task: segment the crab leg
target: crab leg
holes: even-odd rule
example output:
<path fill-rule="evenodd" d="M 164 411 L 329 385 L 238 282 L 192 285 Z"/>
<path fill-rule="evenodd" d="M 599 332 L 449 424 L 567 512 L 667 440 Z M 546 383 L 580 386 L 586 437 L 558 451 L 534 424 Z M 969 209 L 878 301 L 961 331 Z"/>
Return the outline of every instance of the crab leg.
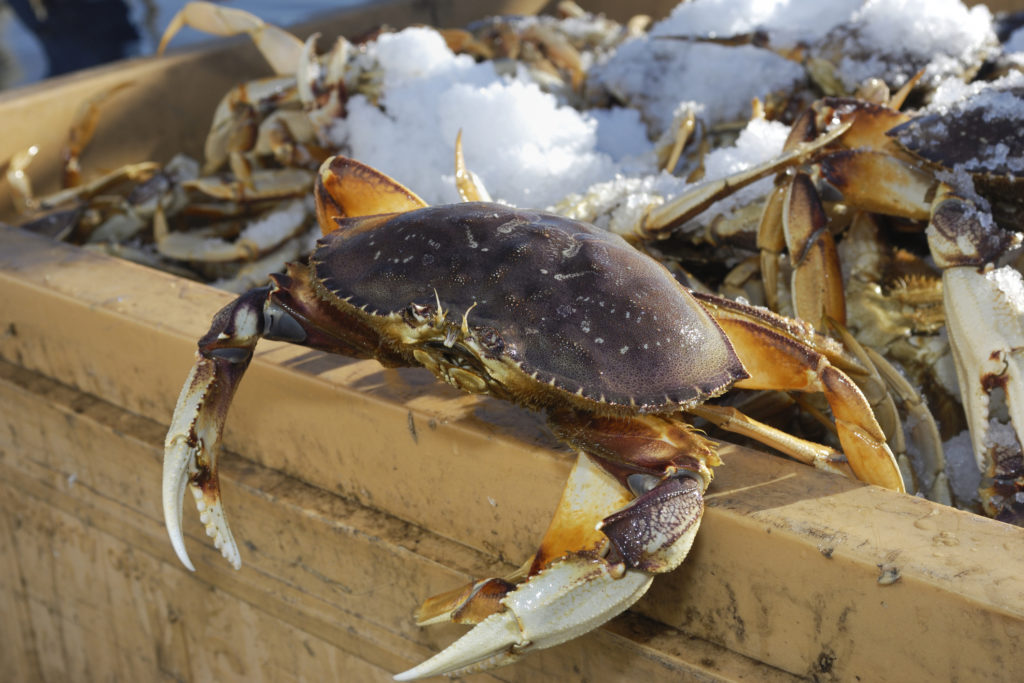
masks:
<path fill-rule="evenodd" d="M 822 162 L 823 176 L 846 195 L 847 201 L 861 209 L 929 220 L 927 235 L 930 253 L 943 272 L 944 311 L 963 401 L 978 467 L 999 487 L 1005 485 L 1009 494 L 991 494 L 990 488 L 981 491 L 990 514 L 1018 515 L 1016 499 L 1024 485 L 1016 480 L 1024 465 L 1021 432 L 1024 421 L 1024 396 L 1019 388 L 1022 370 L 1018 356 L 1024 337 L 1021 322 L 1024 294 L 1021 274 L 1009 266 L 995 267 L 1022 244 L 1022 234 L 1001 230 L 972 202 L 956 194 L 950 186 L 893 157 L 874 152 L 847 151 L 831 155 Z M 1010 426 L 992 428 L 990 398 L 995 388 L 1003 388 Z M 877 179 L 873 198 L 858 193 L 853 179 L 864 172 Z"/>
<path fill-rule="evenodd" d="M 687 410 L 692 414 L 703 418 L 725 430 L 751 438 L 774 447 L 801 462 L 832 473 L 843 473 L 835 464 L 843 461 L 842 454 L 827 446 L 798 438 L 783 431 L 753 419 L 733 407 L 704 404 Z"/>
<path fill-rule="evenodd" d="M 462 133 L 461 128 L 457 134 L 455 145 L 455 177 L 457 190 L 462 200 L 467 202 L 478 201 L 493 201 L 480 178 L 474 172 L 467 168 L 464 157 L 462 143 Z"/>
<path fill-rule="evenodd" d="M 825 320 L 830 319 L 845 322 L 845 303 L 839 261 L 834 240 L 828 228 L 829 221 L 817 192 L 807 173 L 799 172 L 793 176 L 781 190 L 773 193 L 766 204 L 758 234 L 758 243 L 762 250 L 762 264 L 765 268 L 766 300 L 777 306 L 777 257 L 783 244 L 787 247 L 792 267 L 792 280 L 791 287 L 795 317 L 811 322 L 819 331 L 825 329 Z M 782 232 L 778 237 L 772 232 Z"/>
<path fill-rule="evenodd" d="M 726 332 L 743 364 L 751 376 L 735 384 L 741 388 L 783 390 L 824 393 L 833 413 L 839 439 L 855 475 L 863 481 L 899 491 L 906 490 L 896 461 L 886 442 L 885 436 L 862 392 L 846 374 L 831 364 L 828 358 L 800 339 L 798 330 L 789 328 L 795 324 L 765 310 L 742 306 L 724 298 L 695 293 L 696 297 Z"/>
<path fill-rule="evenodd" d="M 189 2 L 172 18 L 162 37 L 156 53 L 162 55 L 169 41 L 183 28 L 187 26 L 216 35 L 232 36 L 247 32 L 264 57 L 278 75 L 295 75 L 305 44 L 292 34 L 265 22 L 257 16 L 243 10 L 225 7 L 209 2 Z"/>
<path fill-rule="evenodd" d="M 346 157 L 335 156 L 324 162 L 319 170 L 315 190 L 318 222 L 325 234 L 337 227 L 337 219 L 348 217 L 369 217 L 382 214 L 398 213 L 426 207 L 427 203 L 395 180 L 360 162 Z"/>
<path fill-rule="evenodd" d="M 478 624 L 472 630 L 433 658 L 395 677 L 400 681 L 439 675 L 462 675 L 512 663 L 529 651 L 553 646 L 592 630 L 627 609 L 646 592 L 655 573 L 671 571 L 684 560 L 696 535 L 703 509 L 703 492 L 712 478 L 709 467 L 719 463 L 710 444 L 682 422 L 652 415 L 635 418 L 595 418 L 568 411 L 550 416 L 551 425 L 564 440 L 581 450 L 554 516 L 524 581 L 516 586 L 509 580 L 488 579 L 426 601 L 417 614 L 419 624 L 447 621 Z M 601 454 L 600 462 L 587 453 Z"/>
<path fill-rule="evenodd" d="M 652 209 L 643 224 L 635 228 L 636 235 L 622 235 L 627 238 L 655 239 L 669 237 L 672 229 L 682 225 L 707 209 L 716 202 L 750 184 L 810 158 L 815 152 L 829 144 L 848 130 L 849 124 L 844 122 L 811 142 L 797 143 L 777 157 L 730 176 L 701 184 L 658 207 Z"/>
<path fill-rule="evenodd" d="M 64 161 L 63 176 L 63 187 L 67 188 L 76 186 L 81 183 L 81 175 L 80 156 L 92 138 L 98 125 L 100 108 L 106 100 L 133 83 L 121 82 L 90 97 L 81 104 L 73 119 L 67 140 L 61 152 Z"/>

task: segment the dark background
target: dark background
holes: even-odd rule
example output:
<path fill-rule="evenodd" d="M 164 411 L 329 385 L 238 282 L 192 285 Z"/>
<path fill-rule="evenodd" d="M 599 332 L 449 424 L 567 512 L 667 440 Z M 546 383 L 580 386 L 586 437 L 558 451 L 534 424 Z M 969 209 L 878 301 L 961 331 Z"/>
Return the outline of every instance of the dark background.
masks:
<path fill-rule="evenodd" d="M 186 3 L 180 0 L 8 0 L 0 3 L 0 89 L 8 89 L 64 73 L 127 57 L 152 54 L 164 29 L 174 14 Z M 373 0 L 230 0 L 219 4 L 247 10 L 271 23 L 286 26 L 325 12 L 367 3 Z M 178 46 L 211 38 L 197 31 L 183 30 L 171 44 Z"/>

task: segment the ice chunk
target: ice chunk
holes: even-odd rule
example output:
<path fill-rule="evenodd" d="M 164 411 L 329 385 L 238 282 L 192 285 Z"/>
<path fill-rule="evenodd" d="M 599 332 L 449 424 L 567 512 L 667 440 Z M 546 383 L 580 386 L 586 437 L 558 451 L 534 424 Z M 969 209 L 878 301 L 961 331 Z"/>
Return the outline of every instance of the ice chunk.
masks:
<path fill-rule="evenodd" d="M 631 145 L 644 145 L 645 133 L 637 115 L 621 114 L 594 116 L 563 104 L 532 81 L 525 68 L 510 76 L 498 75 L 492 62 L 475 63 L 471 58 L 453 55 L 437 32 L 421 27 L 383 36 L 367 52 L 367 59 L 374 58 L 386 69 L 378 103 L 360 95 L 349 100 L 347 117 L 336 124 L 331 137 L 349 154 L 385 172 L 416 191 L 429 203 L 458 202 L 453 178 L 454 140 L 461 129 L 466 162 L 496 199 L 523 206 L 545 207 L 572 192 L 613 177 L 617 169 L 612 155 L 599 149 L 599 122 L 608 128 L 603 139 L 616 138 Z M 628 151 L 621 146 L 611 151 L 620 157 Z"/>

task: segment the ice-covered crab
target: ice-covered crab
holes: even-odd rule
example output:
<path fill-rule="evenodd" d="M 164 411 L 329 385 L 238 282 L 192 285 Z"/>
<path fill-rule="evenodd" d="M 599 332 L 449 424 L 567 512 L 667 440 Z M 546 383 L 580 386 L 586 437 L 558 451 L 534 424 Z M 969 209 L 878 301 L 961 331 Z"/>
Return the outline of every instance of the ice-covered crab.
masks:
<path fill-rule="evenodd" d="M 805 173 L 796 173 L 776 190 L 766 208 L 759 236 L 767 294 L 777 282 L 777 255 L 787 246 L 792 267 L 793 307 L 799 317 L 823 326 L 825 319 L 845 320 L 846 302 L 832 233 L 868 214 L 895 216 L 926 225 L 928 255 L 942 273 L 943 314 L 977 466 L 983 476 L 979 497 L 987 514 L 1010 521 L 1020 519 L 1024 489 L 1024 464 L 1020 435 L 1024 419 L 1020 350 L 1024 341 L 1024 283 L 1019 268 L 1022 207 L 1019 198 L 1024 157 L 1020 126 L 1024 108 L 1024 79 L 1017 75 L 989 84 L 959 86 L 948 104 L 919 115 L 901 112 L 892 106 L 845 98 L 823 99 L 794 124 L 791 142 L 817 138 L 825 127 L 837 121 L 851 121 L 851 128 L 815 158 Z M 820 199 L 831 194 L 846 212 L 829 211 Z"/>
<path fill-rule="evenodd" d="M 895 337 L 908 338 L 912 333 L 891 322 L 895 316 L 874 292 L 884 286 L 878 264 L 888 258 L 880 242 L 868 247 L 861 237 L 878 229 L 867 225 L 880 217 L 894 217 L 903 227 L 916 226 L 928 237 L 917 257 L 930 274 L 934 263 L 936 306 L 913 312 L 921 322 L 933 319 L 895 358 L 907 368 L 924 363 L 934 366 L 947 332 L 958 381 L 942 376 L 941 385 L 961 396 L 977 463 L 983 479 L 979 495 L 986 514 L 1011 521 L 1020 519 L 1024 496 L 1024 459 L 1021 455 L 1021 410 L 1019 352 L 1021 346 L 1024 281 L 1020 275 L 1021 173 L 1024 168 L 1024 143 L 1019 130 L 1024 108 L 1024 78 L 1018 73 L 988 84 L 946 84 L 927 111 L 916 113 L 899 111 L 915 80 L 891 96 L 883 87 L 875 100 L 847 97 L 820 99 L 797 119 L 783 148 L 783 156 L 831 131 L 835 138 L 782 169 L 775 190 L 764 199 L 759 221 L 740 216 L 747 225 L 759 224 L 756 239 L 761 252 L 760 264 L 741 263 L 760 273 L 764 288 L 754 288 L 771 309 L 792 314 L 824 331 L 847 322 L 847 307 L 853 307 L 849 325 L 881 354 Z M 648 211 L 642 221 L 628 225 L 623 234 L 631 240 L 662 240 L 674 232 L 693 233 L 704 219 L 691 220 L 704 205 L 690 200 L 704 188 L 736 187 L 750 171 L 702 185 Z M 937 428 L 930 426 L 920 490 L 935 499 L 949 502 L 948 487 L 942 482 L 943 454 Z M 902 394 L 918 415 L 906 421 L 918 427 L 934 420 L 912 388 L 882 359 L 877 363 L 892 392 Z M 842 270 L 834 236 L 843 235 L 840 247 L 853 257 Z M 850 299 L 843 280 L 856 286 L 855 299 Z"/>
<path fill-rule="evenodd" d="M 834 470 L 837 457 L 830 449 L 782 434 L 728 409 L 703 403 L 733 387 L 824 392 L 850 466 L 859 479 L 903 491 L 899 470 L 864 395 L 836 365 L 854 362 L 837 345 L 797 322 L 717 297 L 692 295 L 662 266 L 608 232 L 556 215 L 479 202 L 429 207 L 397 182 L 353 160 L 336 157 L 322 165 L 316 191 L 318 217 L 325 234 L 307 265 L 292 264 L 268 286 L 248 291 L 216 314 L 209 332 L 199 341 L 198 360 L 181 393 L 167 437 L 163 479 L 164 514 L 170 538 L 181 561 L 190 567 L 181 527 L 183 492 L 191 488 L 208 533 L 226 558 L 238 568 L 241 559 L 221 507 L 217 470 L 219 442 L 228 405 L 260 338 L 283 340 L 325 351 L 377 359 L 386 366 L 423 366 L 450 385 L 544 412 L 554 433 L 579 454 L 556 514 L 536 554 L 515 577 L 485 579 L 426 601 L 416 615 L 420 624 L 450 620 L 478 625 L 460 640 L 425 663 L 399 675 L 400 679 L 478 670 L 510 663 L 527 651 L 554 645 L 586 632 L 626 609 L 646 591 L 653 574 L 672 570 L 684 560 L 701 520 L 704 494 L 719 463 L 714 444 L 690 427 L 683 410 L 764 440 L 797 458 Z"/>

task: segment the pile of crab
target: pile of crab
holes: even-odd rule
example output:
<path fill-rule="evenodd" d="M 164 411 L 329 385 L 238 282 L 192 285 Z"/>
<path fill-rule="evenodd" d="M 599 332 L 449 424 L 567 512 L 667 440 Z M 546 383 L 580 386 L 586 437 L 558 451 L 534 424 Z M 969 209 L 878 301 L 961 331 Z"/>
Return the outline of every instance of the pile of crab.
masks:
<path fill-rule="evenodd" d="M 1024 170 L 1024 57 L 1010 20 L 944 0 L 911 11 L 895 0 L 784 3 L 751 17 L 747 2 L 692 0 L 657 24 L 642 16 L 622 25 L 563 1 L 556 16 L 492 18 L 459 30 L 380 30 L 358 44 L 339 37 L 326 52 L 247 13 L 190 2 L 167 30 L 164 44 L 185 24 L 219 34 L 249 33 L 277 75 L 238 85 L 225 95 L 214 114 L 202 162 L 179 156 L 166 164 L 140 163 L 85 181 L 76 162 L 106 95 L 84 104 L 68 145 L 67 189 L 36 198 L 27 179 L 32 150 L 7 162 L 7 178 L 30 227 L 245 293 L 216 317 L 179 404 L 169 439 L 164 491 L 169 530 L 183 560 L 180 494 L 191 484 L 219 548 L 239 563 L 215 490 L 196 485 L 214 468 L 219 425 L 197 435 L 209 407 L 229 399 L 259 337 L 280 338 L 347 353 L 371 355 L 369 338 L 398 339 L 382 363 L 421 365 L 456 387 L 543 408 L 559 437 L 584 451 L 611 437 L 602 420 L 655 431 L 666 444 L 694 439 L 668 415 L 681 406 L 701 430 L 772 444 L 793 458 L 1015 523 L 1024 519 L 1024 358 L 1024 297 L 1021 175 Z M 674 300 L 710 339 L 725 329 L 743 363 L 697 386 L 689 400 L 655 406 L 601 396 L 595 417 L 582 383 L 572 408 L 547 404 L 548 392 L 504 366 L 510 347 L 494 350 L 469 322 L 490 312 L 485 299 L 450 308 L 461 295 L 431 283 L 436 301 L 411 302 L 389 317 L 347 307 L 355 283 L 336 266 L 360 235 L 411 234 L 410 211 L 475 248 L 492 236 L 481 225 L 541 225 L 546 236 L 583 231 L 638 271 L 655 258 L 674 276 Z M 710 450 L 686 484 L 672 473 L 627 495 L 661 511 L 701 495 L 716 461 Z M 427 609 L 438 614 L 491 590 L 511 609 L 515 584 L 493 578 Z M 756 339 L 786 356 L 796 369 L 773 386 L 758 359 Z M 342 342 L 304 324 L 339 317 L 373 332 Z M 614 542 L 621 519 L 634 524 L 644 507 L 632 504 L 600 522 Z M 587 318 L 572 331 L 596 358 L 604 339 Z M 662 571 L 682 560 L 624 560 L 631 571 Z M 543 398 L 524 398 L 497 374 L 499 369 Z M 541 575 L 563 565 L 540 552 L 533 564 Z M 338 298 L 335 311 L 311 293 L 326 288 Z M 684 505 L 687 540 L 700 516 Z M 643 287 L 667 287 L 659 271 Z M 600 580 L 618 586 L 622 567 Z M 609 385 L 606 396 L 629 393 Z"/>

